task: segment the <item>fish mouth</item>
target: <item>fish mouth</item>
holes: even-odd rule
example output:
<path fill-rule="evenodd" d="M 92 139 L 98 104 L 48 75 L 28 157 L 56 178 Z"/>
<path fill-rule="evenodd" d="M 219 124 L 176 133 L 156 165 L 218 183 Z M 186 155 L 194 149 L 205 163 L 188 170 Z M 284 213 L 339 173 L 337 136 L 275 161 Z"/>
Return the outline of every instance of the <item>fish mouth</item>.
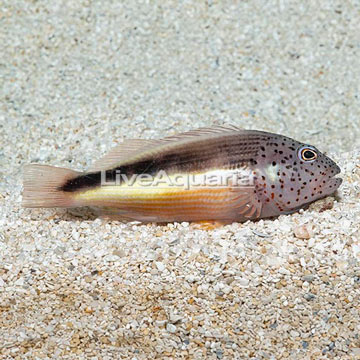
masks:
<path fill-rule="evenodd" d="M 335 177 L 331 177 L 327 182 L 326 186 L 326 190 L 328 190 L 330 194 L 334 192 L 339 188 L 343 181 L 343 179 L 341 178 Z"/>
<path fill-rule="evenodd" d="M 341 169 L 336 165 L 335 171 L 333 173 L 329 174 L 331 176 L 326 180 L 326 184 L 324 188 L 324 193 L 325 191 L 326 195 L 329 195 L 333 193 L 339 188 L 343 181 L 343 179 L 335 176 L 341 172 Z"/>

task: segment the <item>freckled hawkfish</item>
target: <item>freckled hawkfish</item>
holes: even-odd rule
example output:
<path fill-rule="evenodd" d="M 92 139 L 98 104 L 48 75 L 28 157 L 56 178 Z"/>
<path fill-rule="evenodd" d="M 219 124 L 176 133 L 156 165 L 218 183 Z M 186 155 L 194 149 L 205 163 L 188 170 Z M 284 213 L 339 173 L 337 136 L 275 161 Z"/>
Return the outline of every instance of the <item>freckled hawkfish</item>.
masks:
<path fill-rule="evenodd" d="M 26 165 L 24 173 L 23 207 L 73 207 L 88 206 L 95 207 L 102 216 L 120 219 L 161 222 L 214 220 L 228 222 L 264 218 L 291 213 L 318 199 L 333 194 L 343 181 L 335 176 L 341 171 L 335 162 L 323 154 L 315 147 L 301 143 L 285 136 L 254 130 L 246 130 L 233 126 L 216 126 L 191 131 L 157 140 L 126 140 L 97 162 L 86 172 L 78 172 L 67 169 L 36 164 Z"/>

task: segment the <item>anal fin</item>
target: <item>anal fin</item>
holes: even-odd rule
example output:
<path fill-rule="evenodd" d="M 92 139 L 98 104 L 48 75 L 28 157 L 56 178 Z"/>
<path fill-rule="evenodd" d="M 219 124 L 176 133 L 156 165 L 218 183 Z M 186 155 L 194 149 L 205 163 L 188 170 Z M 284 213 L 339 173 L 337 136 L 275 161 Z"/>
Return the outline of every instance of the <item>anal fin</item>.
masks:
<path fill-rule="evenodd" d="M 126 221 L 130 221 L 153 222 L 157 222 L 158 220 L 156 216 L 156 215 L 151 216 L 145 215 L 140 214 L 132 211 L 124 210 L 114 207 L 100 207 L 95 210 L 97 216 L 101 218 L 111 220 Z"/>

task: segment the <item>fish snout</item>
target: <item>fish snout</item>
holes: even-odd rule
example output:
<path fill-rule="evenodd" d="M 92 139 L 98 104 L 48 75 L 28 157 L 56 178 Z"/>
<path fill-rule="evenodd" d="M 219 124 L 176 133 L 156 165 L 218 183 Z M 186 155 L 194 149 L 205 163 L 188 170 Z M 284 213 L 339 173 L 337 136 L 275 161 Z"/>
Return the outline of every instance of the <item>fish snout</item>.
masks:
<path fill-rule="evenodd" d="M 331 169 L 330 170 L 326 176 L 327 178 L 324 190 L 327 196 L 333 193 L 339 188 L 343 181 L 343 179 L 335 176 L 341 172 L 341 169 L 337 165 Z"/>
<path fill-rule="evenodd" d="M 340 173 L 341 173 L 341 169 L 335 162 L 334 164 L 333 168 L 334 172 L 334 175 L 332 176 L 335 176 Z"/>

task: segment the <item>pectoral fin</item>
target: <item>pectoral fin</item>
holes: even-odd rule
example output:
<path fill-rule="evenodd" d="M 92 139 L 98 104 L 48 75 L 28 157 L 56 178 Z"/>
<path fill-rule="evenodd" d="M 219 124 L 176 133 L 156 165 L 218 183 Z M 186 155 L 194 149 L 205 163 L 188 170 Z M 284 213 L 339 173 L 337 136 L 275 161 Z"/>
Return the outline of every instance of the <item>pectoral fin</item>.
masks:
<path fill-rule="evenodd" d="M 260 217 L 262 207 L 262 203 L 258 199 L 254 191 L 254 187 L 251 186 L 247 187 L 243 187 L 239 189 L 235 188 L 234 191 L 239 193 L 238 201 L 235 207 L 235 211 L 242 216 L 247 219 L 256 219 Z"/>

